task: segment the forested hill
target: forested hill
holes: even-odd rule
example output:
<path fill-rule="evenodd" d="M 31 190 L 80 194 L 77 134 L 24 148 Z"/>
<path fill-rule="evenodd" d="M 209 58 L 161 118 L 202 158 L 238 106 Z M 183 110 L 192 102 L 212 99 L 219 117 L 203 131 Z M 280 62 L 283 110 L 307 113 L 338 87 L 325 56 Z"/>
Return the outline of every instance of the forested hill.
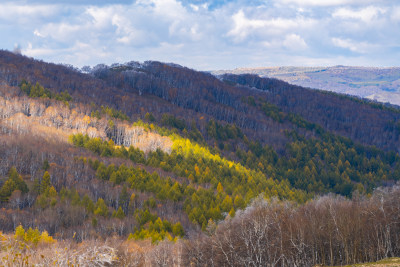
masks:
<path fill-rule="evenodd" d="M 365 223 L 375 216 L 373 203 L 366 196 L 378 198 L 383 194 L 373 191 L 380 186 L 391 186 L 399 180 L 400 174 L 400 112 L 396 107 L 380 105 L 355 98 L 294 86 L 275 79 L 267 79 L 252 75 L 226 75 L 218 77 L 176 65 L 154 62 L 101 65 L 81 71 L 72 67 L 47 63 L 0 50 L 0 218 L 0 231 L 15 232 L 14 237 L 25 242 L 51 241 L 47 235 L 78 241 L 118 236 L 122 240 L 150 240 L 154 245 L 163 240 L 174 242 L 185 237 L 188 241 L 187 253 L 197 253 L 193 248 L 208 250 L 207 242 L 219 245 L 214 249 L 224 249 L 225 244 L 218 244 L 218 234 L 224 235 L 230 221 L 239 212 L 238 219 L 231 222 L 236 228 L 240 219 L 253 211 L 241 212 L 258 197 L 272 201 L 275 205 L 255 208 L 263 213 L 277 212 L 289 217 L 303 218 L 303 210 L 313 210 L 313 214 L 330 212 L 318 203 L 308 201 L 322 194 L 335 193 L 353 199 L 352 205 L 362 214 L 361 205 L 369 210 Z M 324 251 L 305 251 L 303 256 L 288 256 L 294 251 L 280 251 L 280 265 L 292 265 L 290 261 L 306 260 L 306 264 L 355 262 L 361 257 L 338 259 L 332 255 L 348 255 L 349 246 L 340 243 L 343 235 L 326 236 L 321 229 L 322 244 L 335 237 L 340 244 L 326 256 Z M 345 224 L 348 200 L 329 198 L 321 202 L 336 205 Z M 374 260 L 399 253 L 398 247 L 387 245 L 391 253 L 371 253 L 366 250 L 356 255 L 372 254 L 362 258 Z M 385 193 L 389 207 L 396 189 Z M 320 245 L 309 238 L 307 247 L 319 249 Z M 397 227 L 390 230 L 382 244 L 395 235 Z M 356 242 L 365 242 L 371 236 L 364 236 Z M 319 223 L 332 227 L 332 220 Z M 312 258 L 320 252 L 324 260 Z M 391 225 L 390 217 L 386 218 L 384 223 Z M 232 265 L 220 259 L 220 265 Z M 276 214 L 274 224 L 281 221 Z M 194 261 L 188 255 L 187 264 Z M 298 225 L 299 234 L 304 229 Z"/>
<path fill-rule="evenodd" d="M 282 112 L 298 114 L 310 122 L 318 124 L 325 129 L 367 145 L 373 145 L 385 150 L 396 150 L 400 147 L 399 132 L 399 123 L 400 113 L 394 108 L 386 108 L 381 104 L 365 102 L 355 98 L 311 90 L 296 86 L 274 79 L 260 78 L 254 75 L 224 75 L 221 80 L 207 73 L 199 72 L 180 66 L 155 62 L 116 64 L 112 66 L 99 65 L 90 70 L 90 74 L 83 74 L 69 67 L 46 63 L 10 53 L 3 50 L 0 55 L 0 78 L 8 84 L 16 86 L 23 78 L 34 83 L 38 82 L 43 86 L 55 92 L 68 91 L 77 101 L 90 104 L 105 105 L 116 108 L 134 119 L 143 118 L 144 114 L 149 112 L 159 119 L 164 112 L 179 116 L 183 113 L 188 121 L 194 120 L 199 123 L 199 118 L 212 119 L 235 124 L 245 130 L 249 136 L 266 143 L 276 146 L 282 145 L 286 140 L 282 137 L 282 128 L 291 128 L 291 126 L 277 123 L 265 116 L 265 112 L 251 106 L 243 98 L 253 97 L 277 106 Z M 202 134 L 206 133 L 201 126 Z"/>
<path fill-rule="evenodd" d="M 259 110 L 253 110 L 243 98 L 251 96 L 262 99 L 280 108 L 283 112 L 297 114 L 309 121 L 320 125 L 329 131 L 334 132 L 365 144 L 374 145 L 386 150 L 399 148 L 399 132 L 396 128 L 400 114 L 395 108 L 389 109 L 379 104 L 364 105 L 359 99 L 310 90 L 273 79 L 260 78 L 254 75 L 228 75 L 222 76 L 223 82 L 206 73 L 198 72 L 185 68 L 168 65 L 157 62 L 148 62 L 142 65 L 105 67 L 93 71 L 94 76 L 106 81 L 108 85 L 123 88 L 127 91 L 155 95 L 177 106 L 187 109 L 206 114 L 216 119 L 235 124 L 245 129 L 250 129 L 258 132 L 273 128 L 279 128 L 279 126 L 272 125 L 260 116 Z M 248 87 L 260 89 L 268 93 L 248 89 Z M 262 138 L 268 138 L 264 134 Z"/>

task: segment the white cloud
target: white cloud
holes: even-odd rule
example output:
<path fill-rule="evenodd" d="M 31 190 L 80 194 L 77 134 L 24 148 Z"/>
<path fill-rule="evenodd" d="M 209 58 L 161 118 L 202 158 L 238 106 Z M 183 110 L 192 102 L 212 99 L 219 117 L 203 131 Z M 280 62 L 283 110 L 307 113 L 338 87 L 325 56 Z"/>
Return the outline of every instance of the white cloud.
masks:
<path fill-rule="evenodd" d="M 179 1 L 173 0 L 151 0 L 150 2 L 155 5 L 154 6 L 153 12 L 159 15 L 163 18 L 167 18 L 177 20 L 175 19 L 182 20 L 180 19 L 185 19 L 187 11 L 182 5 Z"/>
<path fill-rule="evenodd" d="M 114 14 L 111 20 L 112 25 L 116 26 L 117 28 L 116 32 L 115 32 L 118 37 L 117 38 L 117 42 L 128 45 L 129 44 L 141 44 L 144 39 L 146 38 L 146 34 L 141 31 L 136 29 L 131 23 L 131 22 L 126 16 L 122 16 L 118 14 Z"/>
<path fill-rule="evenodd" d="M 390 17 L 392 21 L 399 22 L 400 20 L 400 6 L 397 6 L 393 8 L 391 14 L 392 15 Z"/>
<path fill-rule="evenodd" d="M 59 12 L 59 7 L 56 5 L 25 5 L 14 3 L 2 3 L 0 6 L 0 20 L 9 20 L 13 21 L 23 19 L 27 19 L 35 17 L 37 18 L 39 17 L 41 18 L 50 17 Z"/>
<path fill-rule="evenodd" d="M 108 7 L 90 7 L 85 10 L 85 13 L 89 15 L 92 18 L 91 23 L 94 27 L 100 29 L 105 27 L 109 25 L 111 22 L 113 16 L 119 8 L 118 6 L 110 6 Z"/>
<path fill-rule="evenodd" d="M 192 4 L 190 4 L 190 6 L 193 10 L 194 11 L 199 11 L 199 6 Z"/>
<path fill-rule="evenodd" d="M 55 40 L 62 42 L 70 42 L 72 38 L 73 39 L 79 36 L 79 33 L 83 32 L 82 31 L 82 26 L 80 25 L 75 25 L 62 22 L 63 23 L 55 24 L 51 23 L 45 26 L 41 29 L 39 30 L 35 30 L 34 33 L 36 36 L 43 37 L 49 37 Z"/>
<path fill-rule="evenodd" d="M 393 54 L 399 54 L 398 22 L 400 22 L 400 8 L 395 0 L 284 0 L 252 1 L 234 0 L 217 2 L 217 0 L 190 1 L 178 0 L 152 0 L 120 1 L 99 5 L 94 1 L 77 4 L 77 0 L 65 5 L 57 1 L 52 4 L 44 4 L 50 0 L 33 0 L 36 4 L 23 0 L 16 2 L 0 2 L 0 31 L 3 49 L 12 49 L 15 42 L 21 44 L 22 50 L 25 54 L 54 62 L 64 62 L 80 66 L 136 60 L 142 61 L 148 59 L 174 62 L 194 68 L 209 69 L 240 67 L 258 64 L 281 65 L 307 64 L 325 62 L 336 65 L 345 64 L 347 56 L 363 64 L 370 62 L 376 64 L 387 65 L 394 60 Z"/>
<path fill-rule="evenodd" d="M 234 27 L 228 32 L 228 36 L 232 36 L 234 37 L 236 41 L 240 41 L 247 37 L 248 34 L 254 29 L 256 29 L 264 27 L 267 25 L 267 22 L 262 20 L 258 20 L 254 19 L 252 20 L 245 17 L 243 10 L 241 10 L 232 16 L 232 18 L 234 23 Z"/>
<path fill-rule="evenodd" d="M 22 50 L 23 53 L 31 57 L 46 57 L 55 55 L 58 52 L 51 48 L 39 47 L 41 48 L 33 48 L 32 43 L 29 42 L 27 48 Z"/>
<path fill-rule="evenodd" d="M 289 4 L 295 4 L 301 6 L 329 6 L 348 5 L 362 4 L 364 5 L 370 3 L 377 2 L 374 0 L 281 0 L 282 3 Z"/>
<path fill-rule="evenodd" d="M 332 38 L 332 43 L 336 46 L 342 48 L 348 49 L 354 52 L 361 53 L 365 53 L 369 52 L 373 47 L 374 49 L 374 45 L 370 44 L 366 42 L 356 42 L 350 39 Z"/>
<path fill-rule="evenodd" d="M 35 29 L 33 33 L 35 33 L 33 34 L 39 37 L 42 37 L 43 38 L 47 36 L 41 33 L 36 29 Z"/>
<path fill-rule="evenodd" d="M 284 41 L 283 44 L 285 47 L 291 50 L 298 51 L 306 49 L 308 47 L 306 43 L 303 38 L 296 34 L 290 34 L 286 36 Z"/>
<path fill-rule="evenodd" d="M 386 11 L 386 9 L 378 7 L 372 6 L 368 6 L 368 7 L 360 9 L 361 10 L 355 10 L 347 8 L 341 8 L 335 11 L 332 15 L 334 18 L 349 19 L 356 19 L 361 20 L 364 22 L 370 22 L 376 19 L 380 16 L 385 15 Z"/>
<path fill-rule="evenodd" d="M 274 17 L 266 19 L 256 19 L 248 18 L 247 19 L 242 9 L 232 16 L 232 19 L 234 23 L 234 27 L 228 32 L 227 36 L 232 36 L 236 42 L 243 41 L 247 36 L 252 34 L 258 31 L 259 35 L 265 36 L 265 34 L 280 35 L 285 33 L 285 31 L 292 30 L 298 28 L 310 28 L 315 22 L 315 20 L 310 18 L 306 19 L 302 17 L 297 17 L 290 19 L 279 17 Z"/>

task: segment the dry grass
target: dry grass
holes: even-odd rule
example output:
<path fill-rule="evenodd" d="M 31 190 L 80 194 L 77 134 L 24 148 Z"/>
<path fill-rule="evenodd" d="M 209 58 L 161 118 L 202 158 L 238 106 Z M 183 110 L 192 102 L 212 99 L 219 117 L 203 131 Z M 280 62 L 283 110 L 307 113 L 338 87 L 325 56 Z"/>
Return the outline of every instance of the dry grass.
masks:
<path fill-rule="evenodd" d="M 126 241 L 116 238 L 112 238 L 105 241 L 97 240 L 88 240 L 81 243 L 77 243 L 72 241 L 61 241 L 51 244 L 40 244 L 36 246 L 17 241 L 10 235 L 3 235 L 0 245 L 0 266 L 4 267 L 51 266 L 156 266 L 180 266 L 181 258 L 182 245 L 179 241 L 175 243 L 167 241 L 160 242 L 158 245 L 154 245 L 149 241 L 142 241 L 138 242 L 132 241 Z"/>
<path fill-rule="evenodd" d="M 400 267 L 400 258 L 388 258 L 375 262 L 368 263 L 364 263 L 358 264 L 342 266 L 345 267 Z"/>

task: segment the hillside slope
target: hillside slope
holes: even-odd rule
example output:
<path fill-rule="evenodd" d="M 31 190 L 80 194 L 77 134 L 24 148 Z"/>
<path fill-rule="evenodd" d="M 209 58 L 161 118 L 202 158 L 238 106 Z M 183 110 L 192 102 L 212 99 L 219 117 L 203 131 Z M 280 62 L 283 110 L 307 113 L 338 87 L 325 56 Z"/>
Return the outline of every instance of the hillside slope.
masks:
<path fill-rule="evenodd" d="M 100 65 L 94 68 L 89 75 L 61 66 L 33 60 L 4 51 L 0 54 L 0 79 L 10 85 L 17 85 L 24 78 L 33 83 L 39 82 L 43 86 L 57 92 L 67 91 L 76 99 L 83 103 L 109 106 L 120 110 L 134 120 L 144 117 L 145 113 L 152 113 L 158 119 L 162 119 L 160 114 L 167 113 L 179 116 L 183 113 L 188 122 L 194 119 L 203 135 L 207 136 L 204 125 L 208 120 L 213 119 L 229 123 L 234 123 L 245 131 L 247 135 L 265 143 L 281 148 L 288 141 L 280 134 L 284 130 L 296 127 L 287 123 L 277 123 L 269 118 L 261 111 L 243 102 L 243 98 L 251 96 L 272 102 L 285 112 L 292 112 L 300 115 L 311 122 L 316 123 L 329 130 L 367 145 L 374 145 L 385 150 L 400 148 L 399 133 L 397 123 L 400 117 L 399 113 L 363 104 L 348 98 L 318 92 L 271 79 L 259 79 L 255 77 L 245 82 L 244 86 L 234 86 L 230 83 L 226 83 L 207 73 L 199 72 L 175 65 L 169 65 L 157 62 L 135 63 L 111 67 Z M 247 86 L 256 87 L 253 82 L 261 82 L 264 87 L 259 90 L 249 90 Z"/>
<path fill-rule="evenodd" d="M 278 262 L 278 265 L 336 264 L 378 259 L 399 253 L 399 247 L 395 245 L 398 229 L 398 187 L 382 190 L 376 187 L 395 185 L 400 178 L 399 133 L 400 112 L 395 108 L 370 103 L 345 96 L 307 89 L 273 79 L 266 79 L 251 75 L 226 75 L 217 77 L 176 65 L 154 62 L 99 65 L 85 73 L 69 67 L 47 63 L 1 50 L 0 60 L 0 229 L 7 233 L 4 250 L 10 255 L 33 255 L 31 250 L 13 250 L 18 243 L 39 250 L 43 248 L 72 250 L 75 242 L 83 242 L 75 251 L 85 250 L 84 254 L 99 253 L 87 247 L 102 249 L 110 264 L 120 264 L 132 250 L 139 258 L 139 265 L 162 257 L 170 263 L 177 258 L 184 265 L 210 265 L 210 260 L 223 265 L 242 265 L 257 259 Z M 259 251 L 243 251 L 248 236 L 252 237 L 252 228 L 269 249 Z M 245 226 L 239 236 L 229 231 L 239 225 Z M 372 230 L 363 235 L 351 235 L 362 227 Z M 361 216 L 360 224 L 351 224 L 357 214 Z M 223 256 L 227 248 L 234 249 L 228 258 Z M 66 242 L 56 245 L 50 236 Z M 107 245 L 102 240 L 112 238 L 114 243 Z M 253 223 L 271 228 L 252 227 Z M 319 197 L 329 193 L 343 195 Z M 48 257 L 34 258 L 40 263 Z M 358 246 L 372 241 L 372 246 Z M 372 229 L 371 220 L 377 227 Z M 92 242 L 101 242 L 95 247 Z"/>

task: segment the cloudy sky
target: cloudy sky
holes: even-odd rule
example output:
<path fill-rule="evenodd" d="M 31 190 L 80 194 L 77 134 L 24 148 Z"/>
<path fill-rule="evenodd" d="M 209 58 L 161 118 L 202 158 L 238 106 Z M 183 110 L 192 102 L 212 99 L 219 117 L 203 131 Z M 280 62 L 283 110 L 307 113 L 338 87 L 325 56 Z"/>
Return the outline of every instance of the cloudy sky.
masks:
<path fill-rule="evenodd" d="M 276 66 L 329 66 L 334 65 L 399 66 L 400 58 L 400 1 L 396 0 L 138 0 L 89 0 L 39 0 L 13 1 L 1 0 L 0 5 L 0 49 L 13 50 L 17 45 L 24 55 L 51 62 L 72 64 L 78 67 L 102 63 L 109 64 L 118 62 L 154 60 L 176 63 L 200 70 L 232 69 L 239 67 Z"/>

